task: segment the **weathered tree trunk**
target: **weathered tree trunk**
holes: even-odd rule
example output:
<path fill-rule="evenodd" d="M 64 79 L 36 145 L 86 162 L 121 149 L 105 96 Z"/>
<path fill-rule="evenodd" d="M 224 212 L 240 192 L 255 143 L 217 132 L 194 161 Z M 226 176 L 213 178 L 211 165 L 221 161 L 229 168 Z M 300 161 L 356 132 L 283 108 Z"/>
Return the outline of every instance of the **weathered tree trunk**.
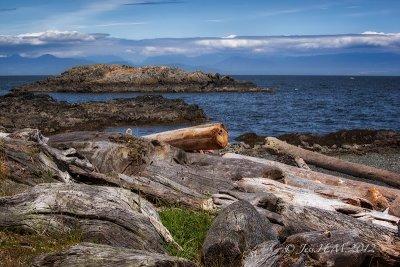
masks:
<path fill-rule="evenodd" d="M 252 205 L 246 201 L 238 201 L 224 208 L 214 220 L 212 225 L 208 232 L 202 248 L 204 265 L 212 267 L 215 266 L 242 266 L 242 257 L 244 253 L 262 242 L 269 240 L 276 240 L 276 236 L 271 231 L 270 223 L 262 217 Z"/>
<path fill-rule="evenodd" d="M 220 123 L 215 123 L 211 124 L 208 124 L 168 131 L 154 134 L 143 136 L 144 138 L 152 140 L 156 140 L 167 143 L 175 147 L 181 148 L 186 151 L 209 150 L 221 149 L 227 146 L 228 142 L 228 133 L 224 125 Z"/>
<path fill-rule="evenodd" d="M 18 136 L 18 132 L 11 134 L 0 134 L 0 196 L 6 196 L 19 193 L 37 184 L 53 182 L 64 182 L 70 179 L 69 174 L 60 169 L 50 155 L 46 153 L 38 142 L 24 138 L 23 136 Z"/>
<path fill-rule="evenodd" d="M 95 186 L 80 184 L 71 184 L 54 183 L 35 186 L 23 193 L 10 197 L 0 198 L 0 228 L 37 233 L 49 232 L 57 234 L 79 229 L 82 233 L 83 241 L 97 240 L 97 242 L 114 246 L 141 249 L 156 252 L 164 252 L 163 244 L 174 241 L 167 230 L 161 223 L 155 209 L 149 202 L 128 190 L 113 187 Z"/>
<path fill-rule="evenodd" d="M 329 211 L 336 211 L 370 223 L 385 227 L 395 233 L 397 232 L 397 223 L 400 219 L 399 217 L 394 216 L 381 212 L 354 206 L 346 203 L 339 199 L 329 198 L 319 195 L 310 190 L 298 188 L 274 181 L 261 178 L 245 178 L 236 182 L 236 189 L 243 192 L 250 193 L 255 193 L 261 195 L 263 192 L 271 194 L 276 198 L 300 207 L 311 207 Z"/>
<path fill-rule="evenodd" d="M 273 137 L 268 137 L 266 140 L 265 147 L 279 154 L 287 154 L 296 157 L 302 157 L 307 163 L 327 169 L 336 171 L 359 177 L 381 181 L 385 183 L 400 188 L 400 174 L 360 164 L 349 162 L 333 157 L 325 155 L 288 144 Z"/>
<path fill-rule="evenodd" d="M 326 174 L 308 170 L 284 164 L 279 162 L 253 157 L 231 153 L 227 153 L 222 157 L 232 159 L 240 159 L 263 164 L 269 167 L 275 167 L 281 169 L 285 175 L 285 182 L 289 185 L 312 190 L 316 193 L 326 197 L 332 197 L 339 198 L 348 203 L 353 205 L 376 209 L 377 210 L 385 210 L 400 194 L 400 190 L 383 186 L 375 185 L 360 181 L 352 180 L 342 177 L 338 177 Z M 371 194 L 371 192 L 376 192 L 377 190 L 380 193 L 384 199 L 376 198 L 376 194 Z"/>
<path fill-rule="evenodd" d="M 93 165 L 96 171 L 82 167 L 75 166 L 73 163 L 68 165 L 69 171 L 77 180 L 94 183 L 101 181 L 106 184 L 118 185 L 131 190 L 139 191 L 149 197 L 167 202 L 185 205 L 203 209 L 212 209 L 213 205 L 209 195 L 219 191 L 233 189 L 233 182 L 244 177 L 264 177 L 272 179 L 283 179 L 282 173 L 278 168 L 266 166 L 262 164 L 249 162 L 244 160 L 227 159 L 217 156 L 195 153 L 188 153 L 164 143 L 148 141 L 131 136 L 88 133 L 70 133 L 50 138 L 50 143 L 58 148 L 71 147 L 75 148 L 78 154 L 87 158 Z"/>
<path fill-rule="evenodd" d="M 96 266 L 100 267 L 117 266 L 125 267 L 135 266 L 148 267 L 165 266 L 188 267 L 195 267 L 195 264 L 184 259 L 169 256 L 165 254 L 161 254 L 142 250 L 112 247 L 112 246 L 89 243 L 81 243 L 65 251 L 41 255 L 35 259 L 32 265 L 37 267 L 42 266 L 55 266 L 59 267 L 82 266 Z"/>
<path fill-rule="evenodd" d="M 393 227 L 389 228 L 387 227 L 393 224 L 389 221 L 396 217 L 391 217 L 386 214 L 372 211 L 368 214 L 351 208 L 347 210 L 341 202 L 337 208 L 329 199 L 322 200 L 313 196 L 307 197 L 308 192 L 304 192 L 304 196 L 288 194 L 279 187 L 275 188 L 268 185 L 268 180 L 264 183 L 251 184 L 257 180 L 262 179 L 243 179 L 238 185 L 237 189 L 245 192 L 259 194 L 257 199 L 258 203 L 252 203 L 259 207 L 268 210 L 267 216 L 271 213 L 275 215 L 268 218 L 272 221 L 276 221 L 276 217 L 279 217 L 279 222 L 284 228 L 286 235 L 314 231 L 331 231 L 335 230 L 354 231 L 359 235 L 364 247 L 368 246 L 373 248 L 372 261 L 393 266 L 400 264 L 400 239 L 394 231 Z M 376 224 L 371 222 L 375 219 L 382 220 L 382 223 Z M 385 222 L 390 224 L 382 226 Z M 262 198 L 261 192 L 265 192 Z M 318 204 L 321 200 L 322 204 Z"/>

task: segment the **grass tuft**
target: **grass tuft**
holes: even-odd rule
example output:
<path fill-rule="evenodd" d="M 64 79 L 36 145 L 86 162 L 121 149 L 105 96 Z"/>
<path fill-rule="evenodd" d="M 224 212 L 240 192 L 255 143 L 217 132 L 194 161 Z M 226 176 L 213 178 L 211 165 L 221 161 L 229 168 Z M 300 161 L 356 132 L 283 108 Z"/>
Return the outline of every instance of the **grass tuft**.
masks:
<path fill-rule="evenodd" d="M 61 251 L 81 242 L 82 240 L 82 235 L 79 231 L 56 235 L 46 235 L 24 234 L 16 233 L 8 231 L 0 231 L 0 266 L 29 266 L 31 263 L 34 257 L 44 253 L 56 252 Z"/>
<path fill-rule="evenodd" d="M 170 245 L 166 248 L 170 255 L 185 258 L 199 263 L 201 259 L 201 248 L 207 232 L 212 223 L 214 216 L 208 212 L 202 211 L 195 211 L 182 208 L 175 208 L 165 208 L 159 212 L 163 224 L 170 232 L 175 240 L 183 249 L 179 251 L 174 247 Z"/>

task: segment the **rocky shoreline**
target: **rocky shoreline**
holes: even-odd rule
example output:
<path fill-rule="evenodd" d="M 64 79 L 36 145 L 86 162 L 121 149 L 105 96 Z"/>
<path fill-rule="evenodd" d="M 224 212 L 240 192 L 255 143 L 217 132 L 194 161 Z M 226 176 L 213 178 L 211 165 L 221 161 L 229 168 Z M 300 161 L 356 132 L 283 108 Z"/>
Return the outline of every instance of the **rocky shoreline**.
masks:
<path fill-rule="evenodd" d="M 160 93 L 175 92 L 252 92 L 269 91 L 268 89 L 264 89 L 257 86 L 252 82 L 238 81 L 229 76 L 224 76 L 217 74 L 210 74 L 199 71 L 193 72 L 187 72 L 177 68 L 163 67 L 134 67 L 122 65 L 115 65 L 97 64 L 71 68 L 60 75 L 52 77 L 26 85 L 24 85 L 14 88 L 14 91 L 25 92 L 90 92 L 94 93 L 103 92 L 156 92 Z"/>
<path fill-rule="evenodd" d="M 30 93 L 12 93 L 0 97 L 0 125 L 3 130 L 10 132 L 18 129 L 29 128 L 34 128 L 39 129 L 45 134 L 54 134 L 67 131 L 100 130 L 115 126 L 163 124 L 180 123 L 198 123 L 205 122 L 207 118 L 203 111 L 196 105 L 190 105 L 179 99 L 167 99 L 161 96 L 140 96 L 129 99 L 119 99 L 103 102 L 92 102 L 77 104 L 72 104 L 64 102 L 60 102 L 47 95 L 41 95 Z"/>
<path fill-rule="evenodd" d="M 388 130 L 352 129 L 354 130 L 342 130 L 327 134 L 315 135 L 317 134 L 298 133 L 286 134 L 277 136 L 277 138 L 290 144 L 312 151 L 346 160 L 351 162 L 363 164 L 374 167 L 400 173 L 400 132 Z M 297 166 L 293 159 L 289 157 L 276 155 L 264 147 L 266 136 L 258 135 L 254 133 L 245 133 L 236 138 L 236 142 L 229 145 L 220 153 L 236 153 L 276 161 L 294 166 Z M 310 165 L 311 169 L 323 173 L 346 177 L 350 179 L 361 180 L 366 181 L 360 178 L 328 170 Z M 377 185 L 382 183 L 375 182 Z"/>
<path fill-rule="evenodd" d="M 370 152 L 386 152 L 391 149 L 400 150 L 400 133 L 395 131 L 389 130 L 354 129 L 349 130 L 342 130 L 326 134 L 295 133 L 279 135 L 277 138 L 290 144 L 310 150 L 324 153 L 330 155 L 353 154 L 359 154 L 359 155 Z M 264 144 L 265 139 L 267 136 L 258 135 L 254 133 L 244 133 L 236 138 L 236 141 L 244 143 L 251 147 Z"/>

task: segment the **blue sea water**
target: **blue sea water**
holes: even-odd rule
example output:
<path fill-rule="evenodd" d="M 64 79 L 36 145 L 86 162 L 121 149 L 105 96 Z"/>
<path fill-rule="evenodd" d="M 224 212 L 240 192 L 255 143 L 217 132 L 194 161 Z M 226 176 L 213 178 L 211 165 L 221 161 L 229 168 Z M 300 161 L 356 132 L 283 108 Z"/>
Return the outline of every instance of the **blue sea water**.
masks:
<path fill-rule="evenodd" d="M 199 105 L 213 121 L 219 121 L 225 123 L 233 137 L 245 132 L 253 132 L 266 135 L 276 135 L 295 132 L 326 133 L 344 129 L 364 128 L 400 130 L 400 77 L 334 76 L 235 76 L 242 80 L 250 80 L 263 87 L 271 87 L 276 89 L 275 94 L 263 93 L 178 93 L 163 94 L 168 98 L 181 98 L 189 103 Z M 140 93 L 104 93 L 100 94 L 84 93 L 80 94 L 72 93 L 52 93 L 51 95 L 58 100 L 74 103 L 90 101 L 100 101 L 118 98 L 126 98 L 141 95 Z M 15 76 L 13 77 L 0 77 L 0 94 L 5 94 L 12 86 L 44 78 L 36 76 Z M 110 131 L 123 131 L 128 127 L 133 128 L 136 134 L 150 133 L 173 128 L 179 126 L 163 126 L 135 127 L 135 125 L 128 125 L 124 127 L 106 129 Z"/>

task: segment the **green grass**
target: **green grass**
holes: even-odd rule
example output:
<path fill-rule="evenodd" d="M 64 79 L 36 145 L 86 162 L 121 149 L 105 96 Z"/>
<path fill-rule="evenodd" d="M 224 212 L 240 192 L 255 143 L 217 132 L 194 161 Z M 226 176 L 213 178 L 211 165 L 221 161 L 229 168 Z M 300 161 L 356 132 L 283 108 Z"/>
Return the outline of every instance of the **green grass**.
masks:
<path fill-rule="evenodd" d="M 200 262 L 201 256 L 201 247 L 206 236 L 206 234 L 212 223 L 214 216 L 208 212 L 202 211 L 195 211 L 182 208 L 175 208 L 166 208 L 160 211 L 161 220 L 163 224 L 170 232 L 178 244 L 182 247 L 181 251 L 170 245 L 166 248 L 170 255 L 176 256 L 188 259 L 193 261 Z"/>
<path fill-rule="evenodd" d="M 82 240 L 82 234 L 77 231 L 69 232 L 64 234 L 54 235 L 41 235 L 16 233 L 7 231 L 0 231 L 0 266 L 29 266 L 35 256 L 45 253 L 56 252 L 61 251 L 81 242 Z"/>

